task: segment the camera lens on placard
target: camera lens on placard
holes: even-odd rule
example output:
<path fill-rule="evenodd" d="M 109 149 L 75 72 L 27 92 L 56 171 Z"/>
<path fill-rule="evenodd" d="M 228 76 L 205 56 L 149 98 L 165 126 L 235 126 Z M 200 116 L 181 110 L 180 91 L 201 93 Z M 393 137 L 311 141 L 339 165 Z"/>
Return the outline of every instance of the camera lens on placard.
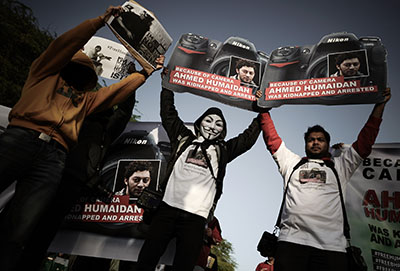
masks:
<path fill-rule="evenodd" d="M 306 78 L 320 78 L 327 77 L 328 75 L 327 65 L 327 61 L 326 57 L 323 57 L 318 60 L 314 61 L 308 68 L 308 71 L 306 75 Z"/>
<path fill-rule="evenodd" d="M 210 71 L 211 73 L 216 74 L 223 76 L 228 76 L 229 74 L 229 70 L 230 56 L 226 56 L 221 58 L 220 58 L 212 64 Z"/>

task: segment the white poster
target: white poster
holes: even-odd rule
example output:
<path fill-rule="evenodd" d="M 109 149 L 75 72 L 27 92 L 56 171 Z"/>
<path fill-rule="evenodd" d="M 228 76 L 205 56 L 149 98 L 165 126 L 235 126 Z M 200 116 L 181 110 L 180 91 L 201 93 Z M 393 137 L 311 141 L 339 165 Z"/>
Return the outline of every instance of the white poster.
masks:
<path fill-rule="evenodd" d="M 368 270 L 374 270 L 396 271 L 400 270 L 400 143 L 395 143 L 391 144 L 375 144 L 372 152 L 370 156 L 366 158 L 352 177 L 346 191 L 346 208 L 348 215 L 351 231 L 351 237 L 352 245 L 362 248 L 362 254 L 368 266 Z"/>
<path fill-rule="evenodd" d="M 135 71 L 135 60 L 123 45 L 119 43 L 100 37 L 94 36 L 85 44 L 84 48 L 84 52 L 92 61 L 97 75 L 109 79 L 116 80 L 120 80 L 126 77 L 131 73 Z"/>

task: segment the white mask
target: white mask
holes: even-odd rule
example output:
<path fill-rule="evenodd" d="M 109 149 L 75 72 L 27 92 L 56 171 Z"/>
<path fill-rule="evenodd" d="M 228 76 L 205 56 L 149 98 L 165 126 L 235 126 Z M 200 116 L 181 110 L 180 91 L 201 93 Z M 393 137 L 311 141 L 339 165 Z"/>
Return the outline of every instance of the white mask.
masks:
<path fill-rule="evenodd" d="M 222 119 L 219 115 L 215 114 L 212 114 L 205 116 L 201 122 L 200 123 L 200 133 L 204 138 L 208 140 L 212 140 L 220 136 L 224 128 L 224 124 Z"/>

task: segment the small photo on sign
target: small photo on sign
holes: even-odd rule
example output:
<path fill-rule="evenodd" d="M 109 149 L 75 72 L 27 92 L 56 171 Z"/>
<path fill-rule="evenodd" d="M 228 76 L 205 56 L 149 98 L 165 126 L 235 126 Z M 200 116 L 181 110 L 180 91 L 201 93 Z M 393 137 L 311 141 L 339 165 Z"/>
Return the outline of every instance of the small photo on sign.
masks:
<path fill-rule="evenodd" d="M 145 188 L 155 191 L 158 185 L 160 169 L 161 160 L 150 160 L 126 159 L 118 161 L 117 172 L 114 182 L 114 187 L 115 195 L 123 196 L 124 195 L 129 195 L 130 199 L 137 199 L 142 193 Z"/>
<path fill-rule="evenodd" d="M 130 55 L 125 47 L 119 43 L 100 37 L 94 36 L 84 45 L 84 52 L 91 60 L 93 64 L 95 71 L 97 75 L 107 79 L 116 80 L 121 80 L 128 76 L 136 70 L 135 63 L 135 59 Z"/>
<path fill-rule="evenodd" d="M 335 77 L 342 76 L 346 78 L 363 77 L 369 77 L 369 72 L 368 61 L 366 51 L 365 49 L 361 49 L 363 50 L 349 51 L 332 54 L 328 54 L 328 71 L 330 77 Z"/>
<path fill-rule="evenodd" d="M 238 80 L 240 80 L 240 84 L 250 87 L 258 87 L 260 83 L 260 66 L 261 66 L 260 62 L 253 61 L 248 59 L 231 56 L 229 68 L 229 77 Z"/>

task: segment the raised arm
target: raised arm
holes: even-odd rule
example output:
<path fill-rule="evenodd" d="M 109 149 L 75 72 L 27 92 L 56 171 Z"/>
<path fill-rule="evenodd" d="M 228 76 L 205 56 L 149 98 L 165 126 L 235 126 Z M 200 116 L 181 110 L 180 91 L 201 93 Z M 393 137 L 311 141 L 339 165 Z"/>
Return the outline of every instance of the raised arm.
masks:
<path fill-rule="evenodd" d="M 90 101 L 88 103 L 88 114 L 101 111 L 109 108 L 124 101 L 128 97 L 138 88 L 144 83 L 149 76 L 145 70 L 141 70 L 140 72 L 135 72 L 130 75 L 122 80 L 109 86 L 101 88 L 96 92 L 90 92 L 89 96 Z M 166 56 L 160 55 L 156 61 L 158 70 L 162 67 Z"/>
<path fill-rule="evenodd" d="M 263 135 L 264 141 L 268 150 L 269 150 L 272 155 L 278 150 L 282 142 L 282 140 L 279 136 L 276 130 L 273 122 L 269 112 L 265 113 L 261 113 L 261 128 L 263 132 Z"/>
<path fill-rule="evenodd" d="M 178 113 L 175 107 L 174 102 L 174 96 L 173 92 L 165 88 L 162 88 L 160 101 L 161 105 L 160 106 L 160 114 L 163 126 L 167 133 L 172 144 L 180 135 L 191 134 L 191 131 L 184 125 L 183 121 L 179 118 Z"/>
<path fill-rule="evenodd" d="M 383 102 L 375 104 L 375 105 L 368 120 L 360 132 L 356 141 L 352 145 L 352 146 L 362 158 L 366 158 L 371 153 L 372 147 L 374 143 L 379 131 L 379 127 L 382 120 L 383 113 L 386 103 L 391 99 L 391 92 L 389 87 L 383 93 L 384 97 L 385 97 Z"/>
<path fill-rule="evenodd" d="M 30 72 L 36 77 L 44 77 L 51 73 L 61 70 L 71 59 L 88 41 L 96 32 L 99 29 L 104 26 L 104 24 L 108 18 L 112 15 L 118 16 L 122 9 L 120 6 L 116 7 L 110 6 L 105 12 L 104 14 L 96 18 L 87 20 L 70 30 L 66 32 L 54 40 L 49 46 L 32 64 Z"/>
<path fill-rule="evenodd" d="M 251 123 L 242 133 L 235 137 L 227 141 L 228 161 L 229 162 L 231 161 L 251 148 L 255 143 L 261 131 L 259 116 L 257 116 L 257 117 L 253 119 Z"/>

